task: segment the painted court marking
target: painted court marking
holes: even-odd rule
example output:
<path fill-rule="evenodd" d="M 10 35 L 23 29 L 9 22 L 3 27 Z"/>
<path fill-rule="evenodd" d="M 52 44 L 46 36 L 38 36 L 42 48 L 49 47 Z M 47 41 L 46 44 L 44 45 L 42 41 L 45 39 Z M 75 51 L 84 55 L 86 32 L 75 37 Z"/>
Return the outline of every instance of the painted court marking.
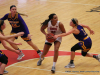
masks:
<path fill-rule="evenodd" d="M 18 67 L 22 68 L 31 69 L 41 70 L 42 72 L 42 70 L 45 71 L 50 71 L 51 73 L 51 70 L 44 69 L 36 68 L 32 67 L 34 68 L 30 67 L 26 67 L 20 66 L 15 66 L 16 64 L 28 61 L 37 59 L 39 58 L 36 58 L 32 59 L 26 60 L 19 62 L 18 62 L 6 67 L 7 68 L 13 67 L 12 66 L 17 68 Z M 82 74 L 72 73 L 59 71 L 57 71 L 55 72 L 62 73 L 70 74 L 77 75 L 84 75 Z M 47 56 L 49 57 L 45 57 L 45 58 L 54 57 L 52 56 Z M 67 56 L 67 55 L 66 54 L 66 56 Z M 60 56 L 59 55 L 59 57 L 60 57 Z"/>
<path fill-rule="evenodd" d="M 6 50 L 2 50 L 8 57 L 8 64 L 6 68 L 9 68 L 13 66 L 14 67 L 19 67 L 23 68 L 34 69 L 41 70 L 42 72 L 42 70 L 47 71 L 51 71 L 51 70 L 36 68 L 32 67 L 34 68 L 30 67 L 16 66 L 16 64 L 28 61 L 32 60 L 39 59 L 39 56 L 35 50 L 23 50 L 21 51 L 25 54 L 25 58 L 24 56 L 23 59 L 19 62 L 15 59 L 17 59 L 18 55 L 13 52 Z M 69 51 L 59 51 L 59 57 L 64 56 L 69 56 L 71 52 Z M 49 51 L 45 57 L 46 58 L 53 57 L 54 53 L 54 51 Z M 61 73 L 73 74 L 78 75 L 83 75 L 81 74 L 77 74 L 77 72 L 72 72 L 74 73 L 69 72 L 55 71 Z M 80 56 L 81 56 L 81 53 L 79 52 L 75 52 L 75 55 Z M 95 55 L 97 55 L 96 53 Z M 63 65 L 62 67 L 64 67 Z M 42 50 L 41 49 L 41 51 L 42 51 Z M 13 56 L 13 57 L 12 58 L 12 56 Z M 37 62 L 36 61 L 36 63 L 37 63 Z"/>

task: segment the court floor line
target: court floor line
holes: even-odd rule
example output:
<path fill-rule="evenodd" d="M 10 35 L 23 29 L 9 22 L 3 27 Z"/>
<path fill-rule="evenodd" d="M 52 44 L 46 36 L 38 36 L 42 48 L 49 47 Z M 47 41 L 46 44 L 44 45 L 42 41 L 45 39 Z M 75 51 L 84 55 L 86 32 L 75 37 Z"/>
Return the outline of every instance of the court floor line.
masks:
<path fill-rule="evenodd" d="M 46 71 L 52 71 L 50 70 L 37 68 L 28 67 L 18 66 L 12 66 L 14 67 L 18 67 L 22 68 L 33 69 Z M 84 75 L 82 74 L 72 73 L 59 71 L 55 71 L 61 73 L 73 74 L 78 75 Z"/>
<path fill-rule="evenodd" d="M 18 66 L 14 66 L 19 63 L 28 61 L 38 59 L 40 58 L 33 58 L 35 59 L 30 59 L 18 62 L 8 66 L 5 68 L 13 67 L 11 66 L 15 67 L 26 68 L 30 69 L 34 69 L 46 71 L 52 71 L 50 70 L 37 68 L 28 67 Z M 82 74 L 72 73 L 68 72 L 56 71 L 56 72 L 69 74 L 78 75 L 84 75 Z M 45 58 L 52 57 L 54 56 L 47 56 L 49 57 L 45 57 Z M 59 57 L 61 57 L 60 55 Z M 69 55 L 68 54 L 68 56 L 69 56 Z"/>

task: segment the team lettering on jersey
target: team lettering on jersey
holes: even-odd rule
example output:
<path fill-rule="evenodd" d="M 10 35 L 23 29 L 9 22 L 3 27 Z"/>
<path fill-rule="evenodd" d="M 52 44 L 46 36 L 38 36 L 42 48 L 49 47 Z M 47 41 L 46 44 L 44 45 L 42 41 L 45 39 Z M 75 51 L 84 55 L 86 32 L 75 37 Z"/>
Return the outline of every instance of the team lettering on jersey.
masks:
<path fill-rule="evenodd" d="M 20 22 L 18 21 L 9 21 L 12 27 L 15 28 L 20 27 L 20 25 L 16 25 Z"/>
<path fill-rule="evenodd" d="M 52 32 L 54 35 L 57 30 L 57 28 L 54 28 L 50 27 L 51 34 Z"/>

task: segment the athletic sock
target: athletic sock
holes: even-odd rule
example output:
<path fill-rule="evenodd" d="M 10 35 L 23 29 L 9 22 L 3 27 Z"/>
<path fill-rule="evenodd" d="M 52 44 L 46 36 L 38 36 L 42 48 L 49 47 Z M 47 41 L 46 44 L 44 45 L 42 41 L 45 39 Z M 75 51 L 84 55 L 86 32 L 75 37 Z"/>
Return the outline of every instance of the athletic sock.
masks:
<path fill-rule="evenodd" d="M 16 50 L 20 50 L 20 52 L 22 52 L 19 48 Z"/>
<path fill-rule="evenodd" d="M 70 63 L 73 64 L 73 61 L 75 60 L 70 60 Z"/>
<path fill-rule="evenodd" d="M 57 62 L 53 62 L 53 66 L 55 67 L 56 63 Z"/>
<path fill-rule="evenodd" d="M 97 56 L 95 55 L 93 55 L 93 58 L 97 59 Z"/>
<path fill-rule="evenodd" d="M 42 51 L 38 50 L 37 53 L 40 53 Z"/>

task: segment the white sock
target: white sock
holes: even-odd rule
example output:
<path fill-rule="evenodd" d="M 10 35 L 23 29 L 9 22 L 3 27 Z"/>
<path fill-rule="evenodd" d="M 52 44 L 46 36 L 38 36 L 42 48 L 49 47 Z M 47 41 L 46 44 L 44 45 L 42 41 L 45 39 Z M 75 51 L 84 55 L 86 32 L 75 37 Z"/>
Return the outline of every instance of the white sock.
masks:
<path fill-rule="evenodd" d="M 57 62 L 53 62 L 53 66 L 55 67 L 56 63 Z"/>

